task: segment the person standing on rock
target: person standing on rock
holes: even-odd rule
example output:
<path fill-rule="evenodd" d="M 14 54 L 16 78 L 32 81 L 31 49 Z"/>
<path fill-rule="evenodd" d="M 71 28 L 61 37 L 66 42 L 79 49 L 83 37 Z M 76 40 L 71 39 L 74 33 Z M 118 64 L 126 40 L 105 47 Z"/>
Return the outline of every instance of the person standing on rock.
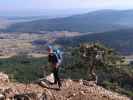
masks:
<path fill-rule="evenodd" d="M 105 54 L 104 50 L 101 49 L 98 45 L 94 44 L 84 44 L 80 45 L 80 48 L 81 56 L 88 65 L 89 65 L 87 73 L 89 77 L 88 76 L 88 80 L 92 80 L 96 82 L 97 84 L 97 79 L 98 81 L 96 73 L 95 69 L 96 71 L 96 66 L 99 66 L 104 60 L 104 52 Z M 91 75 L 91 79 L 90 76 L 89 75 Z"/>
<path fill-rule="evenodd" d="M 61 61 L 57 52 L 59 51 L 53 49 L 52 46 L 49 45 L 48 48 L 48 61 L 50 64 L 53 70 L 54 80 L 54 84 L 58 84 L 59 88 L 62 86 L 59 75 L 59 69 L 61 62 Z"/>

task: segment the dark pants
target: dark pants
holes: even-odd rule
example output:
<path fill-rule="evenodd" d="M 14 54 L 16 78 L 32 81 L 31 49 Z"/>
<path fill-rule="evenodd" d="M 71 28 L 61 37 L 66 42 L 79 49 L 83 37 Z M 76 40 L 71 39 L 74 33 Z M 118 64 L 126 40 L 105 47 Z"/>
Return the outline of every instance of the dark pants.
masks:
<path fill-rule="evenodd" d="M 61 83 L 59 75 L 59 68 L 53 68 L 54 79 L 54 83 L 57 84 L 58 82 L 58 86 L 61 87 Z"/>

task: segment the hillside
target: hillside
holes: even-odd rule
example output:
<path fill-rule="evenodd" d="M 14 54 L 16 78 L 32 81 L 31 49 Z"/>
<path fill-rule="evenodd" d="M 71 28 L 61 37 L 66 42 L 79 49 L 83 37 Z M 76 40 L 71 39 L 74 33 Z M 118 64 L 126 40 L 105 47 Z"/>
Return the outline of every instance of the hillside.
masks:
<path fill-rule="evenodd" d="M 52 88 L 43 87 L 38 84 L 32 83 L 28 84 L 24 84 L 11 82 L 10 81 L 8 78 L 8 76 L 6 74 L 0 73 L 0 99 L 3 100 L 38 100 L 129 100 L 131 99 L 123 95 L 117 94 L 119 93 L 112 92 L 94 84 L 95 83 L 81 81 L 67 80 L 62 80 L 63 86 L 61 89 L 62 90 L 58 90 L 57 91 L 56 86 L 49 86 Z M 47 86 L 45 85 L 44 85 L 42 86 Z M 88 84 L 85 84 L 86 83 Z"/>
<path fill-rule="evenodd" d="M 103 56 L 107 59 L 104 60 L 104 64 L 100 64 L 96 65 L 96 73 L 98 77 L 98 79 L 97 84 L 109 90 L 111 90 L 128 96 L 131 97 L 133 96 L 133 85 L 132 87 L 133 81 L 133 65 L 128 65 L 128 63 L 123 63 L 125 62 L 124 59 L 110 48 L 106 48 L 105 46 L 99 45 L 106 53 L 107 54 Z M 14 81 L 22 83 L 31 83 L 38 79 L 43 77 L 44 75 L 48 75 L 50 74 L 52 69 L 51 68 L 48 63 L 46 57 L 35 58 L 31 56 L 21 53 L 19 55 L 11 57 L 12 58 L 1 58 L 0 61 L 0 71 L 3 72 L 7 73 L 12 81 Z M 81 80 L 79 79 L 85 80 L 89 80 L 92 78 L 89 74 L 88 71 L 90 68 L 91 67 L 87 64 L 90 60 L 87 60 L 88 62 L 87 61 L 81 57 L 80 48 L 76 47 L 74 48 L 70 48 L 68 46 L 66 50 L 62 50 L 66 53 L 63 56 L 63 62 L 61 67 L 60 68 L 60 73 L 61 79 L 66 80 L 70 79 L 75 80 Z"/>
<path fill-rule="evenodd" d="M 133 29 L 124 29 L 120 30 L 112 31 L 100 33 L 91 34 L 80 36 L 65 38 L 61 38 L 56 41 L 57 44 L 61 44 L 63 47 L 63 45 L 66 46 L 76 46 L 80 44 L 80 43 L 87 42 L 99 42 L 104 44 L 110 47 L 115 49 L 116 51 L 122 53 L 120 54 L 126 55 L 133 54 Z"/>
<path fill-rule="evenodd" d="M 1 18 L 0 19 L 0 29 L 6 29 L 11 23 L 10 24 L 9 20 Z"/>
<path fill-rule="evenodd" d="M 28 22 L 26 22 L 14 24 L 9 27 L 5 30 L 1 30 L 3 31 L 14 32 L 14 31 L 21 32 L 32 32 L 49 31 L 65 31 L 82 32 L 100 32 L 113 30 L 120 29 L 124 29 L 130 27 L 132 27 L 133 23 L 132 19 L 133 15 L 133 11 L 131 10 L 120 11 L 114 10 L 99 10 L 101 11 L 96 11 L 84 14 L 79 15 L 75 15 L 68 17 L 62 18 L 48 19 L 44 19 Z"/>

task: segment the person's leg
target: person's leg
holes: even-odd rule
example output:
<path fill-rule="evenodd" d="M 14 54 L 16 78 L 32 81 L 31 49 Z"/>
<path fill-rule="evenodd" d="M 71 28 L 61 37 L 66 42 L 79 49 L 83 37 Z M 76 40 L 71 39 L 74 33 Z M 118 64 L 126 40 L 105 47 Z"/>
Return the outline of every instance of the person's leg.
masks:
<path fill-rule="evenodd" d="M 94 81 L 97 83 L 97 77 L 96 73 L 95 69 L 96 71 L 97 62 L 96 60 L 93 64 L 91 71 L 92 79 Z"/>
<path fill-rule="evenodd" d="M 90 72 L 92 79 L 92 80 L 96 80 L 96 72 L 95 74 L 96 62 L 94 60 L 90 68 Z"/>
<path fill-rule="evenodd" d="M 56 73 L 56 68 L 53 68 L 53 72 L 54 78 L 54 84 L 57 84 L 57 73 L 56 75 L 57 71 Z"/>
<path fill-rule="evenodd" d="M 57 81 L 59 88 L 61 87 L 61 83 L 59 75 L 59 68 L 56 68 L 56 75 Z"/>
<path fill-rule="evenodd" d="M 58 82 L 59 89 L 61 87 L 61 83 L 59 75 L 59 67 L 58 69 L 59 65 L 57 64 L 55 64 L 53 69 L 54 79 L 54 83 L 57 84 Z"/>

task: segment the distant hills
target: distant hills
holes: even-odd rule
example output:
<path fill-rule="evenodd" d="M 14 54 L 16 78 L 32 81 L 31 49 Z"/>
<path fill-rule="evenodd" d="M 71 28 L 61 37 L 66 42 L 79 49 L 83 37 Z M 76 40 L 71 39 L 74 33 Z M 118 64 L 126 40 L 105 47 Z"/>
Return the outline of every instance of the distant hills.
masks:
<path fill-rule="evenodd" d="M 85 33 L 92 32 L 93 34 L 84 35 L 80 36 L 65 38 L 61 38 L 57 41 L 56 42 L 61 44 L 68 45 L 76 45 L 82 42 L 99 41 L 112 47 L 124 54 L 132 54 L 133 52 L 133 19 L 132 21 L 133 15 L 133 10 L 126 10 L 122 11 L 118 10 L 99 10 L 101 11 L 96 11 L 84 14 L 78 15 L 74 15 L 69 17 L 59 18 L 49 19 L 41 18 L 40 20 L 36 20 L 27 22 L 24 22 L 12 24 L 5 29 L 5 27 L 0 29 L 0 31 L 9 32 L 32 32 L 36 33 L 46 31 L 63 31 L 78 32 Z M 2 22 L 2 20 L 0 23 L 1 26 Z"/>
<path fill-rule="evenodd" d="M 115 49 L 117 51 L 124 55 L 128 55 L 133 54 L 133 29 L 122 29 L 124 30 L 119 30 L 107 32 L 99 33 L 95 34 L 91 34 L 74 37 L 68 38 L 60 38 L 60 39 L 56 41 L 56 43 L 61 44 L 63 46 L 75 46 L 81 44 L 79 43 L 90 42 L 99 42 L 104 44 L 110 47 Z"/>
<path fill-rule="evenodd" d="M 45 19 L 36 20 L 28 22 L 17 23 L 12 25 L 5 30 L 2 31 L 15 32 L 13 31 L 22 32 L 31 32 L 48 31 L 65 31 L 82 32 L 102 32 L 114 30 L 120 29 L 124 29 L 133 27 L 133 19 L 132 21 L 133 15 L 133 10 L 118 11 L 116 10 L 99 10 L 101 11 L 96 11 L 84 14 L 79 15 L 75 15 L 68 17 L 63 18 Z"/>
<path fill-rule="evenodd" d="M 9 20 L 1 18 L 0 19 L 0 29 L 6 29 L 10 24 Z"/>

